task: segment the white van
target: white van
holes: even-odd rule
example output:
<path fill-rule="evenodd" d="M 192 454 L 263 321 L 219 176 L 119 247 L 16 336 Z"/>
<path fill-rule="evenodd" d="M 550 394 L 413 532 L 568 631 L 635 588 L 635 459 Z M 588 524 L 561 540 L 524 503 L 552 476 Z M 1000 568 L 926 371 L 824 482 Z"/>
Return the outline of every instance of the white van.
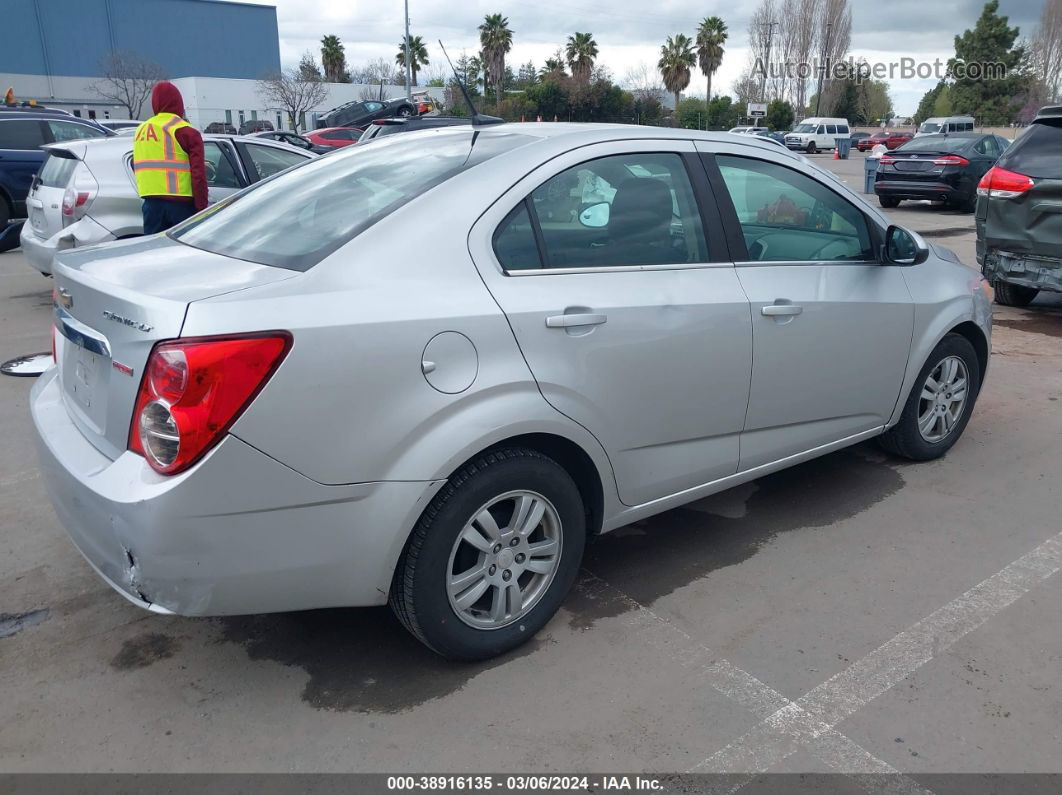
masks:
<path fill-rule="evenodd" d="M 917 137 L 930 134 L 941 133 L 969 132 L 974 130 L 975 122 L 974 118 L 970 116 L 953 116 L 951 117 L 935 117 L 927 119 L 920 125 L 915 135 Z"/>
<path fill-rule="evenodd" d="M 803 150 L 810 154 L 824 150 L 832 150 L 836 148 L 836 138 L 850 138 L 850 128 L 847 119 L 832 117 L 811 117 L 804 120 L 794 127 L 792 131 L 785 136 L 785 143 L 788 148 Z"/>

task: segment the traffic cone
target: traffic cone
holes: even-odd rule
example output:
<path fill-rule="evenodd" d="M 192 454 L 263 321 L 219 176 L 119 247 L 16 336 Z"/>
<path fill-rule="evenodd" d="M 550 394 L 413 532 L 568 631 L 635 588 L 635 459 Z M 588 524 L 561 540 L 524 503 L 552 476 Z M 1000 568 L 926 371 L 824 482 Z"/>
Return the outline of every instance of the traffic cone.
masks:
<path fill-rule="evenodd" d="M 836 160 L 840 160 L 839 149 L 835 147 L 833 157 L 832 159 Z"/>

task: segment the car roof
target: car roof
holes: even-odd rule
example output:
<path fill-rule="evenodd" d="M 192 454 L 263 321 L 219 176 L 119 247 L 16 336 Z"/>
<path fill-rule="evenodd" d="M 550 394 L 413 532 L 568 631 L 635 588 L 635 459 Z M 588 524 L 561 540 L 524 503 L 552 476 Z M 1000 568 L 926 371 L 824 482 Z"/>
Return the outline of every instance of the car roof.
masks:
<path fill-rule="evenodd" d="M 90 139 L 78 139 L 41 145 L 43 150 L 60 149 L 71 150 L 81 146 L 90 146 L 94 151 L 102 146 L 129 147 L 132 140 L 127 136 L 112 134 L 106 137 Z M 310 154 L 309 150 L 287 144 L 282 142 L 249 135 L 216 134 L 204 133 L 202 137 L 204 141 L 213 141 L 244 142 L 281 149 L 298 153 L 304 155 Z"/>

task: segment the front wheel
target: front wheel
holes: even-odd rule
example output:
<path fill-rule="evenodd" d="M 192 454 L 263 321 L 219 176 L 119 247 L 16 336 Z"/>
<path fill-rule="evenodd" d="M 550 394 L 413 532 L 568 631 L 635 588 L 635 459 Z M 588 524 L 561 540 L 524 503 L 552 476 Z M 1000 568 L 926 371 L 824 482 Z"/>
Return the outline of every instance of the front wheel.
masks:
<path fill-rule="evenodd" d="M 807 154 L 813 154 L 817 153 L 817 148 L 816 143 L 813 141 L 808 143 L 806 151 L 807 151 Z"/>
<path fill-rule="evenodd" d="M 890 197 L 882 195 L 878 195 L 879 203 L 883 208 L 894 208 L 898 207 L 900 203 L 900 199 L 894 197 Z"/>
<path fill-rule="evenodd" d="M 1004 306 L 1021 307 L 1027 306 L 1040 294 L 1038 289 L 1010 283 L 1003 281 L 997 281 L 994 285 L 994 297 L 996 303 Z"/>
<path fill-rule="evenodd" d="M 933 351 L 918 375 L 898 423 L 879 438 L 882 446 L 890 452 L 909 459 L 923 461 L 941 457 L 957 442 L 969 421 L 981 384 L 980 364 L 973 346 L 965 337 L 954 333 L 946 335 Z"/>
<path fill-rule="evenodd" d="M 460 469 L 434 498 L 418 522 L 398 564 L 391 587 L 390 604 L 398 618 L 413 635 L 442 656 L 460 660 L 480 660 L 499 655 L 529 640 L 556 612 L 574 582 L 582 557 L 585 540 L 585 513 L 579 490 L 566 470 L 550 458 L 527 448 L 504 448 L 486 453 Z"/>

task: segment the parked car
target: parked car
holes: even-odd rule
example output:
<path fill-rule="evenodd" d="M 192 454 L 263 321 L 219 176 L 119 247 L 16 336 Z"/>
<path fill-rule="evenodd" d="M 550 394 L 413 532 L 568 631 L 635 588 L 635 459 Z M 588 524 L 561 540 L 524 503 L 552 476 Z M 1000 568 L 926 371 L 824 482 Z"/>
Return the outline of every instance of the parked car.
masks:
<path fill-rule="evenodd" d="M 14 229 L 8 230 L 10 222 L 20 223 L 27 215 L 26 202 L 31 183 L 45 157 L 42 145 L 53 142 L 109 136 L 114 134 L 90 120 L 79 119 L 65 112 L 24 108 L 0 109 L 0 233 L 3 237 L 0 250 L 6 250 L 17 245 L 18 236 Z"/>
<path fill-rule="evenodd" d="M 988 364 L 992 305 L 958 257 L 897 226 L 824 170 L 755 137 L 673 129 L 532 123 L 415 132 L 329 155 L 255 186 L 215 212 L 200 214 L 168 233 L 57 256 L 56 365 L 39 378 L 30 399 L 43 481 L 73 541 L 107 582 L 133 603 L 158 613 L 233 614 L 386 603 L 413 634 L 445 657 L 474 660 L 494 656 L 529 640 L 555 613 L 576 578 L 587 538 L 875 436 L 892 452 L 917 460 L 938 458 L 956 443 L 969 420 Z M 426 227 L 433 230 L 431 257 L 394 257 L 394 241 Z M 707 218 L 722 227 L 706 235 Z"/>
<path fill-rule="evenodd" d="M 123 130 L 130 130 L 135 132 L 136 128 L 142 123 L 139 121 L 124 119 L 96 119 L 97 123 L 106 128 L 118 134 Z"/>
<path fill-rule="evenodd" d="M 858 148 L 859 141 L 869 138 L 871 133 L 854 131 L 850 133 L 851 148 Z"/>
<path fill-rule="evenodd" d="M 270 121 L 261 119 L 255 120 L 248 120 L 242 123 L 237 130 L 237 134 L 243 136 L 250 135 L 258 132 L 274 130 L 274 126 Z"/>
<path fill-rule="evenodd" d="M 925 120 L 918 128 L 915 137 L 920 137 L 925 135 L 936 134 L 968 133 L 974 131 L 975 119 L 970 116 L 953 116 L 951 117 L 933 117 Z"/>
<path fill-rule="evenodd" d="M 366 143 L 371 140 L 392 134 L 433 128 L 446 127 L 470 124 L 470 118 L 458 117 L 430 116 L 428 117 L 402 117 L 387 119 L 379 119 L 368 125 L 357 140 L 358 143 Z"/>
<path fill-rule="evenodd" d="M 832 117 L 812 117 L 802 120 L 785 138 L 785 144 L 791 149 L 803 150 L 809 154 L 813 154 L 821 150 L 831 150 L 836 148 L 837 137 L 849 137 L 851 133 L 847 119 Z"/>
<path fill-rule="evenodd" d="M 306 132 L 305 137 L 314 145 L 326 149 L 334 149 L 346 147 L 358 142 L 364 131 L 360 128 L 354 127 L 334 127 L 314 130 Z"/>
<path fill-rule="evenodd" d="M 882 207 L 890 208 L 898 206 L 901 200 L 912 199 L 943 201 L 948 205 L 965 212 L 974 212 L 977 198 L 976 191 L 978 183 L 1010 143 L 999 136 L 974 133 L 955 133 L 920 136 L 902 145 L 891 153 L 881 156 L 876 174 L 874 189 Z"/>
<path fill-rule="evenodd" d="M 738 126 L 729 129 L 728 132 L 735 134 L 757 134 L 762 131 L 769 131 L 769 128 L 757 126 Z"/>
<path fill-rule="evenodd" d="M 786 148 L 784 133 L 775 132 L 765 129 L 760 129 L 753 133 L 752 134 L 770 141 Z"/>
<path fill-rule="evenodd" d="M 399 116 L 412 116 L 417 114 L 416 106 L 404 98 L 385 100 L 373 100 L 349 102 L 329 111 L 318 119 L 318 129 L 338 127 L 356 127 L 363 128 L 375 119 Z"/>
<path fill-rule="evenodd" d="M 858 151 L 867 151 L 880 144 L 891 150 L 895 149 L 913 139 L 913 133 L 897 131 L 881 131 L 861 139 L 856 144 Z"/>
<path fill-rule="evenodd" d="M 29 192 L 29 222 L 21 229 L 21 244 L 26 260 L 45 275 L 52 273 L 54 254 L 63 251 L 143 234 L 141 206 L 132 169 L 133 140 L 125 135 L 106 139 L 45 145 L 45 160 Z M 258 138 L 204 135 L 204 150 L 210 203 L 214 203 L 233 194 L 247 186 L 315 156 L 309 151 Z"/>
<path fill-rule="evenodd" d="M 1062 292 L 1062 218 L 1057 211 L 1062 197 L 1062 106 L 1043 107 L 1028 128 L 983 177 L 977 187 L 976 230 L 977 259 L 987 280 L 994 285 L 996 302 L 1008 306 L 1027 306 L 1041 291 Z"/>
<path fill-rule="evenodd" d="M 212 122 L 205 127 L 203 132 L 209 134 L 219 134 L 236 135 L 238 130 L 231 124 L 223 122 Z"/>
<path fill-rule="evenodd" d="M 434 115 L 441 112 L 441 108 L 439 102 L 426 91 L 414 92 L 412 96 L 413 103 L 416 108 L 416 115 L 421 116 Z"/>
<path fill-rule="evenodd" d="M 307 150 L 320 154 L 330 151 L 329 147 L 322 146 L 315 144 L 306 137 L 297 133 L 290 131 L 264 131 L 252 134 L 251 136 L 276 141 Z"/>

